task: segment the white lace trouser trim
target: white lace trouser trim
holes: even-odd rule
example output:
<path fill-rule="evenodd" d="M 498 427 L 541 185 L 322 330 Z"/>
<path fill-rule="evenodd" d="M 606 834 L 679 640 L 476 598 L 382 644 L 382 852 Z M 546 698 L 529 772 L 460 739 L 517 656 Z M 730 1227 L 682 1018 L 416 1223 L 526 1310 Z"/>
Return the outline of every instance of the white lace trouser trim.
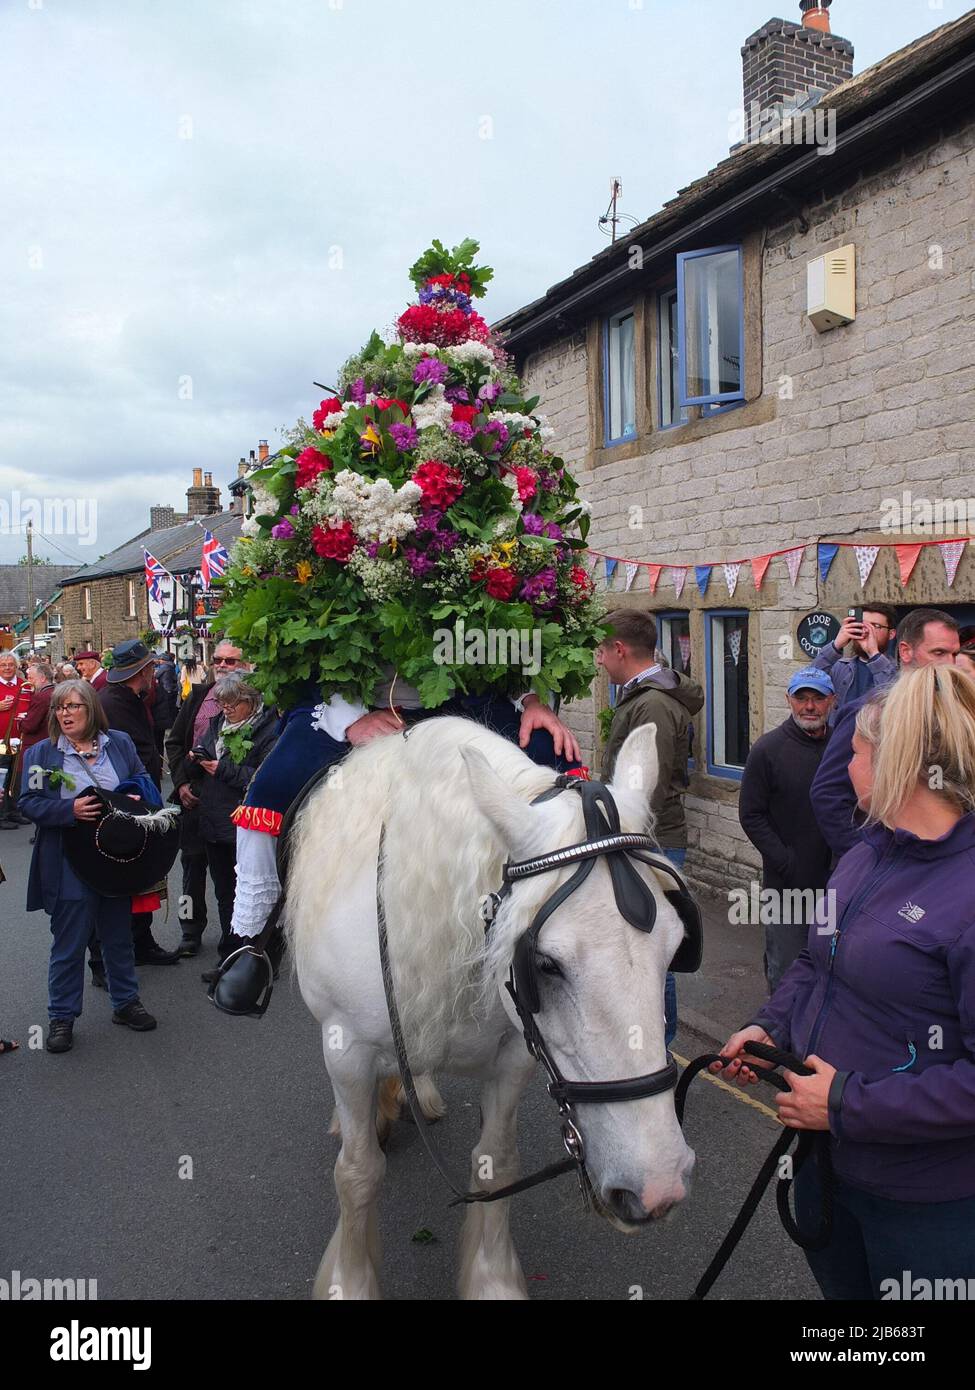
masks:
<path fill-rule="evenodd" d="M 231 929 L 236 936 L 250 938 L 258 936 L 265 926 L 268 917 L 278 898 L 280 887 L 276 866 L 277 837 L 266 833 L 238 827 L 236 845 L 236 890 Z"/>

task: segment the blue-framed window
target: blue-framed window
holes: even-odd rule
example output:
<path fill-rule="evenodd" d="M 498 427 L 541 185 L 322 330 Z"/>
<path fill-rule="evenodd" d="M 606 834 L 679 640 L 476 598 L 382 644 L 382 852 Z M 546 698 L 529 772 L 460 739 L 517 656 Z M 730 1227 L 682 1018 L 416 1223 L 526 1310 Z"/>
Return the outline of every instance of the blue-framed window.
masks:
<path fill-rule="evenodd" d="M 604 437 L 607 445 L 636 438 L 636 338 L 634 309 L 630 307 L 609 316 L 605 322 L 604 337 Z"/>
<path fill-rule="evenodd" d="M 750 745 L 748 620 L 747 610 L 711 610 L 705 614 L 706 643 L 707 727 L 707 770 L 712 775 L 740 781 Z"/>
<path fill-rule="evenodd" d="M 679 371 L 679 405 L 723 406 L 744 400 L 744 293 L 742 248 L 739 244 L 705 249 L 679 254 L 677 258 L 677 300 Z"/>
<path fill-rule="evenodd" d="M 680 406 L 680 389 L 678 317 L 678 295 L 675 287 L 658 295 L 658 392 L 660 428 L 665 429 L 672 428 L 688 422 L 690 412 Z"/>
<path fill-rule="evenodd" d="M 658 628 L 658 647 L 667 659 L 671 669 L 680 674 L 691 675 L 691 659 L 690 616 L 687 610 L 656 613 Z"/>

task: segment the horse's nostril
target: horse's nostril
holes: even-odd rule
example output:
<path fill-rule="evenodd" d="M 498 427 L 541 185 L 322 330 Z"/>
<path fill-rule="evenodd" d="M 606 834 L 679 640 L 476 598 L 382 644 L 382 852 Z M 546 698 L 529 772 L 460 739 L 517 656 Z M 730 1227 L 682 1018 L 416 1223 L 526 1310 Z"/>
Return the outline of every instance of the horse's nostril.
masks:
<path fill-rule="evenodd" d="M 644 1223 L 652 1219 L 651 1215 L 644 1207 L 640 1197 L 637 1193 L 627 1189 L 614 1188 L 609 1191 L 606 1198 L 607 1205 L 613 1214 L 620 1219 L 629 1223 Z"/>

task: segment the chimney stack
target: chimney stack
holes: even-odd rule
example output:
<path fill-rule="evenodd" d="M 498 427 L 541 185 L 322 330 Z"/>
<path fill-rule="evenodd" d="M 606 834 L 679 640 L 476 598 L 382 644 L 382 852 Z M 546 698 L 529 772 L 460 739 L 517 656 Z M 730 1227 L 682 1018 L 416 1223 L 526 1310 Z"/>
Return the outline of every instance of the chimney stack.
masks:
<path fill-rule="evenodd" d="M 745 140 L 758 140 L 760 128 L 768 131 L 797 108 L 815 105 L 821 97 L 853 77 L 854 47 L 848 40 L 833 34 L 830 29 L 829 8 L 833 0 L 800 0 L 802 23 L 798 24 L 777 18 L 772 19 L 747 39 L 742 49 L 745 128 Z"/>
<path fill-rule="evenodd" d="M 268 458 L 269 450 L 268 441 L 264 440 L 259 440 L 259 460 L 262 462 Z"/>
<path fill-rule="evenodd" d="M 214 486 L 212 480 L 212 473 L 208 472 L 204 475 L 202 468 L 193 468 L 193 483 L 186 493 L 188 518 L 192 518 L 211 515 L 221 510 L 220 489 Z"/>
<path fill-rule="evenodd" d="M 246 460 L 242 455 L 238 464 L 238 477 L 242 477 L 246 475 L 248 471 L 248 465 Z"/>

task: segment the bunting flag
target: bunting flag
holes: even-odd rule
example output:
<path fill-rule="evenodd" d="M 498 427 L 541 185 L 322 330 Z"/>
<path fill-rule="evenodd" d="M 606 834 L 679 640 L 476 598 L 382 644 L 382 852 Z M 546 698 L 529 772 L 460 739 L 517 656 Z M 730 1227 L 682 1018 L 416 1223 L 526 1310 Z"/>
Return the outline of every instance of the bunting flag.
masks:
<path fill-rule="evenodd" d="M 729 645 L 735 666 L 739 664 L 740 653 L 741 651 L 742 633 L 741 629 L 734 629 L 729 634 Z"/>
<path fill-rule="evenodd" d="M 838 544 L 828 543 L 819 543 L 817 547 L 819 572 L 821 580 L 825 582 L 827 578 L 832 564 L 839 549 Z"/>
<path fill-rule="evenodd" d="M 690 670 L 691 639 L 689 634 L 680 634 L 678 637 L 678 646 L 681 654 L 683 671 L 686 673 Z"/>
<path fill-rule="evenodd" d="M 625 566 L 625 591 L 629 593 L 639 569 L 639 563 L 631 562 L 627 562 Z"/>
<path fill-rule="evenodd" d="M 766 573 L 770 564 L 771 559 L 771 555 L 765 555 L 751 559 L 751 565 L 755 587 L 756 591 L 760 591 Z"/>
<path fill-rule="evenodd" d="M 865 586 L 879 553 L 879 545 L 868 545 L 864 546 L 856 545 L 854 549 L 860 576 L 861 588 Z"/>
<path fill-rule="evenodd" d="M 657 564 L 648 564 L 648 570 L 649 584 L 651 594 L 655 594 L 662 570 L 664 566 Z"/>
<path fill-rule="evenodd" d="M 939 546 L 945 568 L 947 583 L 949 587 L 953 586 L 959 564 L 967 543 L 965 540 L 945 542 Z"/>
<path fill-rule="evenodd" d="M 901 586 L 905 588 L 909 581 L 923 547 L 919 544 L 911 544 L 909 545 L 895 545 L 894 549 L 896 553 L 900 571 Z"/>
<path fill-rule="evenodd" d="M 687 567 L 668 567 L 668 577 L 674 586 L 676 597 L 680 600 L 687 576 Z"/>
<path fill-rule="evenodd" d="M 698 565 L 694 567 L 695 569 L 695 578 L 702 598 L 706 596 L 712 569 L 711 565 Z"/>
<path fill-rule="evenodd" d="M 792 586 L 795 587 L 799 571 L 805 552 L 805 546 L 803 546 L 787 551 L 785 557 Z"/>
<path fill-rule="evenodd" d="M 735 592 L 740 572 L 741 566 L 741 562 L 733 562 L 723 564 L 724 575 L 729 598 L 733 597 Z"/>
<path fill-rule="evenodd" d="M 605 576 L 607 585 L 610 584 L 614 575 L 618 564 L 618 560 L 607 557 L 605 560 Z"/>

